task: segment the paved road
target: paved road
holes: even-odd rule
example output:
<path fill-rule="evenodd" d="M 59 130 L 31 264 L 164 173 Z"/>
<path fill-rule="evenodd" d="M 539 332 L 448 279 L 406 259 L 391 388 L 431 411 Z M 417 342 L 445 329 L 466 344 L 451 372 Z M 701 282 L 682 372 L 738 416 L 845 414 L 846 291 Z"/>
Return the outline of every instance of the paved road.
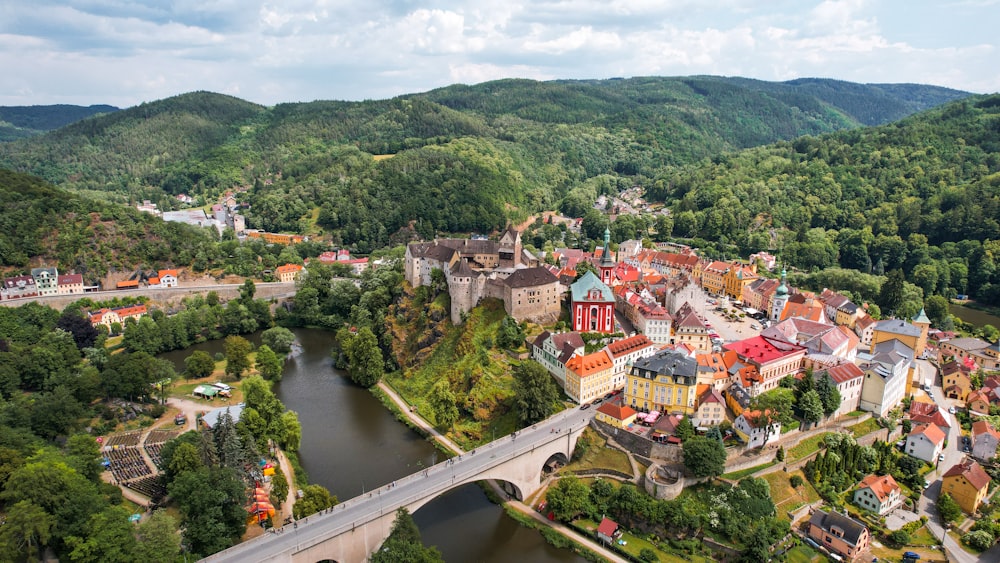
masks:
<path fill-rule="evenodd" d="M 281 557 L 320 542 L 324 539 L 351 530 L 355 526 L 378 518 L 385 514 L 394 513 L 397 508 L 424 497 L 431 491 L 444 492 L 454 483 L 476 476 L 497 465 L 536 446 L 560 439 L 569 429 L 579 430 L 589 423 L 593 411 L 584 411 L 574 408 L 558 414 L 543 422 L 518 432 L 516 438 L 506 436 L 452 460 L 447 460 L 371 492 L 349 500 L 334 507 L 330 512 L 311 516 L 294 525 L 286 525 L 276 533 L 271 533 L 240 544 L 209 557 L 204 561 L 264 561 Z"/>

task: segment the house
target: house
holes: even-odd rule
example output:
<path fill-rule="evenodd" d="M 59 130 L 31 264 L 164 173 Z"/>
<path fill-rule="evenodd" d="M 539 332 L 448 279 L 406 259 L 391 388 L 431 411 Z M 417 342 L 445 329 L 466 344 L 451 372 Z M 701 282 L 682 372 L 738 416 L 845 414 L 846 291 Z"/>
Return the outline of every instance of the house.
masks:
<path fill-rule="evenodd" d="M 605 350 L 614 362 L 612 381 L 612 389 L 624 389 L 626 381 L 626 376 L 632 365 L 638 358 L 652 356 L 658 349 L 651 340 L 644 335 L 641 334 L 619 340 L 606 345 Z"/>
<path fill-rule="evenodd" d="M 698 394 L 697 407 L 692 417 L 692 423 L 697 427 L 704 428 L 717 425 L 726 419 L 726 402 L 719 390 L 710 385 L 702 384 L 698 386 Z"/>
<path fill-rule="evenodd" d="M 966 458 L 946 472 L 942 479 L 942 492 L 948 492 L 964 511 L 971 515 L 975 514 L 979 506 L 986 498 L 991 478 L 980 465 L 974 459 Z"/>
<path fill-rule="evenodd" d="M 103 308 L 98 311 L 90 314 L 90 321 L 92 326 L 96 327 L 100 325 L 106 326 L 110 330 L 112 325 L 116 323 L 121 324 L 121 319 L 115 311 L 107 308 Z"/>
<path fill-rule="evenodd" d="M 735 352 L 740 361 L 746 364 L 755 366 L 760 377 L 760 381 L 756 382 L 749 390 L 752 397 L 778 387 L 780 380 L 789 375 L 793 375 L 801 370 L 807 350 L 801 346 L 781 340 L 773 339 L 761 335 L 724 345 L 723 349 Z"/>
<path fill-rule="evenodd" d="M 942 429 L 933 423 L 918 424 L 913 427 L 905 442 L 904 451 L 909 454 L 922 460 L 933 464 L 942 452 L 944 442 L 946 435 Z"/>
<path fill-rule="evenodd" d="M 606 284 L 602 283 L 592 271 L 587 271 L 582 277 L 570 286 L 571 294 L 571 318 L 573 331 L 611 333 L 615 331 L 614 309 L 615 299 L 613 292 Z"/>
<path fill-rule="evenodd" d="M 959 360 L 972 359 L 977 365 L 985 370 L 1000 370 L 1000 341 L 992 344 L 978 338 L 956 338 L 951 340 L 944 341 L 939 344 L 939 358 L 943 359 L 947 356 L 952 356 Z"/>
<path fill-rule="evenodd" d="M 4 300 L 21 298 L 34 297 L 38 296 L 37 288 L 33 277 L 29 275 L 23 275 L 3 279 L 2 296 Z"/>
<path fill-rule="evenodd" d="M 697 396 L 697 363 L 691 355 L 676 350 L 664 349 L 651 356 L 640 358 L 634 361 L 626 382 L 624 403 L 635 409 L 647 412 L 656 410 L 662 413 L 679 414 L 689 414 L 695 412 Z"/>
<path fill-rule="evenodd" d="M 138 305 L 128 306 L 115 308 L 114 310 L 123 325 L 129 319 L 137 321 L 142 317 L 147 314 L 147 307 L 143 303 Z"/>
<path fill-rule="evenodd" d="M 605 516 L 597 528 L 597 536 L 598 540 L 606 544 L 610 544 L 616 539 L 619 534 L 619 525 Z"/>
<path fill-rule="evenodd" d="M 759 278 L 747 286 L 744 290 L 742 301 L 748 306 L 757 310 L 766 312 L 770 311 L 773 297 L 777 289 L 781 282 L 779 280 L 766 278 Z"/>
<path fill-rule="evenodd" d="M 793 317 L 779 322 L 761 332 L 761 336 L 774 340 L 779 340 L 804 347 L 811 353 L 836 356 L 852 362 L 855 360 L 860 340 L 849 330 L 829 324 L 821 323 L 798 317 Z"/>
<path fill-rule="evenodd" d="M 860 364 L 865 373 L 860 404 L 860 409 L 884 417 L 888 412 L 902 401 L 910 378 L 910 366 L 914 359 L 913 350 L 897 339 L 886 340 L 873 345 L 871 357 Z"/>
<path fill-rule="evenodd" d="M 970 392 L 966 400 L 966 405 L 970 413 L 970 414 L 983 416 L 989 414 L 990 400 L 990 396 L 986 390 L 976 390 L 971 392 Z"/>
<path fill-rule="evenodd" d="M 611 358 L 604 349 L 596 353 L 574 356 L 566 364 L 566 377 L 564 387 L 565 393 L 573 400 L 580 404 L 588 403 L 612 390 L 612 380 L 614 364 Z"/>
<path fill-rule="evenodd" d="M 295 264 L 285 264 L 281 266 L 278 266 L 275 270 L 275 275 L 281 283 L 290 283 L 296 281 L 299 277 L 303 268 L 301 265 Z"/>
<path fill-rule="evenodd" d="M 771 419 L 769 411 L 745 410 L 737 417 L 733 424 L 733 428 L 738 436 L 746 443 L 748 449 L 761 447 L 780 438 L 781 430 L 781 423 Z"/>
<path fill-rule="evenodd" d="M 624 428 L 635 422 L 638 413 L 633 409 L 626 405 L 618 405 L 611 402 L 605 402 L 596 410 L 595 417 L 597 420 L 618 428 Z"/>
<path fill-rule="evenodd" d="M 37 292 L 39 296 L 57 295 L 58 291 L 58 270 L 54 267 L 43 267 L 39 268 L 31 268 L 31 277 L 34 278 Z"/>
<path fill-rule="evenodd" d="M 697 350 L 704 352 L 712 352 L 712 345 L 709 328 L 689 303 L 685 303 L 676 313 L 673 325 L 673 333 L 672 344 L 687 344 Z"/>
<path fill-rule="evenodd" d="M 839 555 L 848 561 L 853 561 L 866 554 L 870 545 L 870 533 L 866 526 L 847 516 L 834 511 L 828 512 L 817 510 L 810 518 L 808 525 L 808 536 L 822 546 Z"/>
<path fill-rule="evenodd" d="M 869 474 L 859 484 L 854 494 L 853 499 L 854 504 L 877 514 L 883 516 L 898 506 L 902 500 L 900 487 L 891 475 L 880 475 Z"/>
<path fill-rule="evenodd" d="M 865 314 L 863 315 L 859 314 L 854 326 L 855 333 L 860 339 L 862 344 L 870 347 L 874 333 L 874 328 L 877 321 L 869 315 Z"/>
<path fill-rule="evenodd" d="M 542 323 L 553 322 L 558 319 L 561 309 L 561 300 L 563 289 L 557 277 L 543 267 L 518 268 L 507 277 L 498 280 L 487 282 L 498 289 L 498 295 L 503 301 L 507 314 L 520 322 L 526 320 Z"/>
<path fill-rule="evenodd" d="M 83 276 L 80 274 L 67 274 L 63 275 L 59 275 L 57 279 L 57 295 L 65 295 L 80 294 L 84 293 Z"/>
<path fill-rule="evenodd" d="M 927 424 L 932 423 L 942 429 L 947 433 L 951 426 L 948 419 L 937 405 L 936 403 L 913 400 L 911 403 L 908 415 L 912 424 Z"/>
<path fill-rule="evenodd" d="M 178 270 L 174 269 L 166 269 L 164 270 L 159 270 L 157 276 L 160 280 L 160 287 L 167 288 L 178 286 Z"/>
<path fill-rule="evenodd" d="M 797 293 L 789 296 L 784 308 L 780 314 L 780 320 L 795 318 L 801 318 L 825 324 L 832 324 L 826 315 L 824 305 L 812 293 Z"/>
<path fill-rule="evenodd" d="M 583 355 L 585 348 L 585 344 L 578 332 L 554 333 L 544 331 L 536 337 L 531 347 L 531 357 L 545 367 L 558 381 L 561 386 L 565 386 L 565 365 L 575 355 Z"/>
<path fill-rule="evenodd" d="M 731 266 L 727 271 L 724 278 L 725 288 L 725 294 L 735 301 L 741 301 L 748 286 L 761 277 L 756 272 L 757 266 L 755 261 L 748 266 L 738 262 L 733 262 Z"/>
<path fill-rule="evenodd" d="M 914 351 L 914 357 L 918 357 L 923 353 L 926 346 L 926 329 L 901 319 L 889 319 L 876 322 L 873 331 L 872 346 L 894 339 L 900 341 Z"/>
<path fill-rule="evenodd" d="M 706 265 L 701 272 L 701 280 L 703 289 L 710 294 L 720 296 L 724 294 L 726 286 L 725 278 L 730 266 L 729 262 L 713 261 Z"/>
<path fill-rule="evenodd" d="M 972 456 L 979 460 L 986 461 L 993 459 L 996 455 L 998 445 L 1000 445 L 1000 432 L 994 429 L 990 423 L 984 420 L 980 420 L 972 423 Z"/>
<path fill-rule="evenodd" d="M 841 404 L 831 415 L 835 418 L 854 411 L 859 410 L 865 372 L 854 363 L 846 362 L 826 369 L 812 372 L 817 382 L 824 374 L 828 374 L 837 386 L 841 399 Z"/>
<path fill-rule="evenodd" d="M 941 365 L 940 370 L 942 378 L 942 384 L 946 397 L 959 400 L 965 402 L 972 389 L 971 374 L 971 369 L 960 361 L 951 360 Z"/>

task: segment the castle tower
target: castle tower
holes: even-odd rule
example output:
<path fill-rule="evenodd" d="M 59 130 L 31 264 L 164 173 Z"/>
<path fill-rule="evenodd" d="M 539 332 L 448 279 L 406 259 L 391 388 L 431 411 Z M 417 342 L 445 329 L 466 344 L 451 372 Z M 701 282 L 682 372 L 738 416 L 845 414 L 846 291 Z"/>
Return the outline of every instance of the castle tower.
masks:
<path fill-rule="evenodd" d="M 783 268 L 781 276 L 781 283 L 774 293 L 770 315 L 770 319 L 773 321 L 780 321 L 782 313 L 788 301 L 789 295 L 789 289 L 787 286 L 787 272 Z"/>
<path fill-rule="evenodd" d="M 462 324 L 462 316 L 467 313 L 477 304 L 473 293 L 475 273 L 466 261 L 460 260 L 449 272 L 447 276 L 448 288 L 451 304 L 451 320 L 454 325 Z"/>
<path fill-rule="evenodd" d="M 920 357 L 924 353 L 927 343 L 929 328 L 931 323 L 923 307 L 922 307 L 919 313 L 911 321 L 913 325 L 920 329 L 921 333 L 917 341 L 917 348 L 914 352 L 916 356 Z"/>
<path fill-rule="evenodd" d="M 610 232 L 607 227 L 604 234 L 604 245 L 601 258 L 598 265 L 600 281 L 608 286 L 612 285 L 613 275 L 613 271 L 616 265 L 615 261 L 611 254 L 610 247 Z"/>
<path fill-rule="evenodd" d="M 522 243 L 520 233 L 512 227 L 508 227 L 504 232 L 501 237 L 498 244 L 498 252 L 499 266 L 502 268 L 512 268 L 521 263 L 522 249 Z"/>

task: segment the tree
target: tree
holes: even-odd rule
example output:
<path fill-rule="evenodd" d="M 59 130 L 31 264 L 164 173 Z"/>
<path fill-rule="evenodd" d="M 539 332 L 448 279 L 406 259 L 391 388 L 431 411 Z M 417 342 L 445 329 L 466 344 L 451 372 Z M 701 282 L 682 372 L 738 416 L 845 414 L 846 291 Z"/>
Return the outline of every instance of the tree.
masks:
<path fill-rule="evenodd" d="M 96 483 L 102 470 L 99 462 L 101 454 L 99 445 L 93 436 L 86 434 L 73 434 L 67 441 L 65 449 L 68 464 L 83 476 Z"/>
<path fill-rule="evenodd" d="M 507 316 L 503 320 L 498 328 L 496 338 L 497 345 L 505 349 L 514 349 L 519 347 L 523 344 L 525 335 L 518 322 L 513 317 Z"/>
<path fill-rule="evenodd" d="M 444 429 L 449 429 L 458 418 L 459 412 L 454 393 L 452 392 L 448 378 L 444 377 L 434 384 L 428 397 L 428 401 L 438 427 Z"/>
<path fill-rule="evenodd" d="M 690 438 L 696 434 L 696 430 L 689 417 L 684 416 L 679 422 L 675 430 L 675 435 L 683 442 Z"/>
<path fill-rule="evenodd" d="M 696 477 L 715 477 L 722 474 L 725 468 L 726 453 L 722 444 L 716 440 L 701 436 L 695 436 L 683 443 L 684 466 Z"/>
<path fill-rule="evenodd" d="M 274 506 L 280 508 L 287 499 L 289 488 L 289 482 L 279 464 L 275 466 L 275 472 L 272 476 L 271 483 L 272 487 L 271 492 L 271 501 Z"/>
<path fill-rule="evenodd" d="M 945 524 L 957 522 L 962 517 L 962 509 L 949 493 L 941 493 L 937 503 L 938 512 Z"/>
<path fill-rule="evenodd" d="M 244 483 L 231 468 L 199 468 L 198 470 L 181 473 L 168 488 L 171 496 L 179 505 L 183 520 L 184 537 L 193 552 L 200 555 L 208 555 L 229 547 L 238 541 L 245 528 L 246 512 L 243 507 L 246 499 Z"/>
<path fill-rule="evenodd" d="M 128 521 L 129 515 L 127 510 L 121 507 L 110 507 L 90 517 L 87 527 L 86 536 L 71 536 L 66 539 L 67 547 L 71 549 L 69 556 L 70 561 L 85 563 L 96 563 L 108 561 L 137 561 L 138 547 L 133 531 L 133 525 Z"/>
<path fill-rule="evenodd" d="M 99 334 L 96 328 L 91 324 L 90 320 L 83 315 L 79 309 L 69 307 L 64 310 L 56 324 L 56 328 L 64 330 L 72 334 L 74 340 L 79 350 L 92 347 L 95 345 Z"/>
<path fill-rule="evenodd" d="M 0 555 L 4 560 L 11 561 L 26 559 L 33 562 L 39 554 L 39 548 L 48 544 L 52 536 L 52 531 L 55 524 L 55 518 L 37 505 L 27 500 L 22 500 L 8 507 L 5 523 L 0 528 Z"/>
<path fill-rule="evenodd" d="M 249 355 L 253 350 L 252 344 L 244 338 L 239 336 L 227 336 L 224 342 L 225 357 L 227 362 L 225 370 L 225 374 L 239 379 L 250 368 Z"/>
<path fill-rule="evenodd" d="M 977 530 L 968 533 L 962 536 L 961 541 L 967 545 L 978 551 L 984 551 L 992 547 L 996 541 L 993 535 L 988 530 Z"/>
<path fill-rule="evenodd" d="M 204 464 L 196 446 L 188 442 L 180 442 L 172 449 L 169 457 L 164 456 L 165 477 L 168 484 L 174 480 L 180 475 L 188 471 L 194 471 L 203 468 Z"/>
<path fill-rule="evenodd" d="M 262 345 L 268 345 L 276 354 L 286 354 L 291 351 L 291 347 L 295 340 L 295 336 L 293 332 L 286 328 L 282 327 L 274 327 L 264 331 L 261 335 L 261 339 Z"/>
<path fill-rule="evenodd" d="M 931 295 L 924 300 L 924 309 L 933 326 L 940 328 L 945 325 L 946 320 L 951 316 L 948 308 L 949 304 L 946 297 L 939 295 Z"/>
<path fill-rule="evenodd" d="M 384 372 L 384 363 L 382 353 L 376 337 L 370 328 L 363 327 L 358 330 L 357 334 L 350 338 L 345 349 L 348 360 L 348 367 L 352 380 L 357 384 L 367 388 L 377 384 Z"/>
<path fill-rule="evenodd" d="M 514 406 L 520 420 L 523 424 L 528 425 L 541 421 L 551 415 L 560 392 L 553 379 L 544 367 L 536 361 L 528 360 L 515 367 L 513 371 L 514 381 Z"/>
<path fill-rule="evenodd" d="M 828 372 L 824 372 L 822 376 L 816 385 L 816 390 L 821 400 L 824 415 L 830 415 L 836 411 L 840 406 L 841 402 L 841 396 L 836 384 Z"/>
<path fill-rule="evenodd" d="M 377 552 L 371 555 L 369 559 L 370 563 L 395 563 L 401 561 L 420 563 L 444 563 L 440 553 L 436 548 L 423 546 L 419 530 L 408 512 L 405 508 L 400 508 L 397 512 L 390 534 Z"/>
<path fill-rule="evenodd" d="M 775 460 L 780 462 L 784 461 L 785 455 L 785 451 L 783 447 L 784 446 L 779 446 L 776 452 L 775 456 Z"/>
<path fill-rule="evenodd" d="M 143 316 L 136 322 L 127 327 L 124 333 L 122 344 L 128 350 L 134 352 L 144 352 L 153 356 L 161 351 L 163 344 L 161 330 L 150 316 Z"/>
<path fill-rule="evenodd" d="M 898 314 L 903 304 L 904 298 L 903 294 L 905 281 L 905 277 L 902 270 L 897 269 L 890 271 L 880 291 L 877 303 L 881 309 L 891 315 Z"/>
<path fill-rule="evenodd" d="M 312 484 L 303 488 L 303 495 L 295 503 L 293 507 L 293 514 L 296 519 L 301 519 L 336 505 L 338 501 L 336 497 L 331 495 L 325 487 L 317 484 Z"/>
<path fill-rule="evenodd" d="M 254 281 L 248 278 L 241 287 L 239 300 L 247 306 L 253 299 L 256 292 L 256 287 Z"/>
<path fill-rule="evenodd" d="M 555 486 L 549 488 L 546 493 L 546 500 L 556 519 L 563 521 L 570 521 L 578 515 L 588 511 L 589 503 L 589 487 L 572 474 L 568 474 L 560 479 Z"/>
<path fill-rule="evenodd" d="M 185 375 L 190 378 L 202 378 L 212 374 L 215 369 L 216 364 L 211 355 L 204 351 L 196 350 L 184 360 L 185 368 Z"/>
<path fill-rule="evenodd" d="M 273 381 L 281 381 L 284 365 L 283 358 L 279 357 L 269 346 L 263 344 L 257 349 L 256 362 L 256 367 L 261 376 L 266 380 Z"/>
<path fill-rule="evenodd" d="M 280 424 L 282 431 L 277 441 L 281 444 L 284 449 L 290 452 L 294 452 L 298 451 L 301 443 L 301 425 L 298 419 L 297 413 L 293 411 L 286 411 L 281 415 Z"/>
<path fill-rule="evenodd" d="M 582 260 L 577 263 L 575 267 L 576 275 L 574 281 L 581 279 L 588 271 L 593 273 L 599 277 L 599 273 L 597 269 L 593 264 L 586 260 Z"/>
<path fill-rule="evenodd" d="M 165 511 L 157 510 L 152 513 L 149 519 L 139 525 L 137 536 L 138 543 L 137 547 L 138 561 L 153 563 L 172 563 L 176 561 L 180 553 L 181 543 L 181 537 L 177 532 L 178 528 L 176 520 Z"/>
<path fill-rule="evenodd" d="M 818 392 L 815 390 L 811 390 L 802 395 L 798 403 L 798 407 L 806 423 L 815 423 L 820 421 L 823 417 L 824 407 Z"/>
<path fill-rule="evenodd" d="M 639 557 L 640 561 L 649 562 L 651 563 L 660 561 L 653 548 L 645 547 L 640 550 Z"/>

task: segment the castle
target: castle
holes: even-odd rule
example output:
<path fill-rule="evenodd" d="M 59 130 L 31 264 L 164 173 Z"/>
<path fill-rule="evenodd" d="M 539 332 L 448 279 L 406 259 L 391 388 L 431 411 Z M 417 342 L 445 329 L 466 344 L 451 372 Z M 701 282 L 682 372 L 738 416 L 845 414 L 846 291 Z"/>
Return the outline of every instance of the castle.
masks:
<path fill-rule="evenodd" d="M 558 318 L 563 289 L 556 277 L 538 263 L 538 259 L 522 248 L 520 232 L 508 227 L 497 241 L 481 239 L 436 239 L 432 242 L 410 243 L 406 249 L 404 269 L 406 280 L 414 287 L 431 284 L 431 272 L 437 268 L 445 274 L 451 302 L 451 321 L 456 324 L 461 323 L 464 316 L 484 298 L 493 297 L 503 300 L 507 314 L 518 320 L 530 320 L 540 322 L 551 322 Z"/>

